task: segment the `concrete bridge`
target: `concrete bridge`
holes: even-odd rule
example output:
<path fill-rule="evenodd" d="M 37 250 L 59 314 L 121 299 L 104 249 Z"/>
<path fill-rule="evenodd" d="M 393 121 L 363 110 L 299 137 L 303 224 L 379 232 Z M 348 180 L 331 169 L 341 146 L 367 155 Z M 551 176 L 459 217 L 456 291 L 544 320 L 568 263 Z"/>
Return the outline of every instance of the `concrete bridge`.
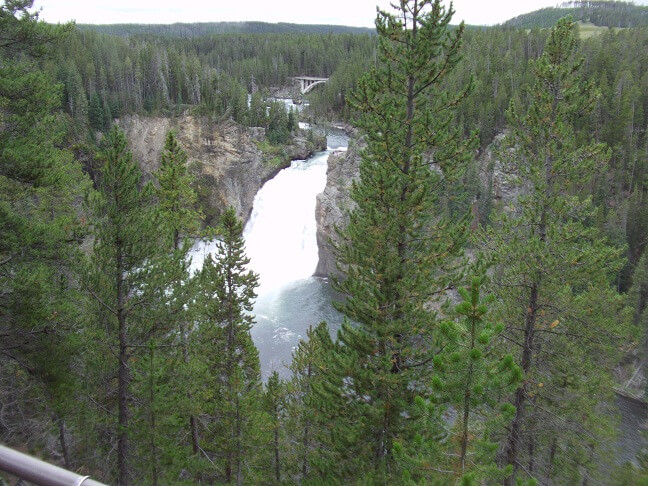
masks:
<path fill-rule="evenodd" d="M 293 78 L 300 82 L 300 89 L 302 94 L 305 94 L 309 92 L 316 86 L 323 83 L 327 82 L 329 78 L 324 78 L 312 77 L 302 76 L 304 77 L 299 77 Z"/>

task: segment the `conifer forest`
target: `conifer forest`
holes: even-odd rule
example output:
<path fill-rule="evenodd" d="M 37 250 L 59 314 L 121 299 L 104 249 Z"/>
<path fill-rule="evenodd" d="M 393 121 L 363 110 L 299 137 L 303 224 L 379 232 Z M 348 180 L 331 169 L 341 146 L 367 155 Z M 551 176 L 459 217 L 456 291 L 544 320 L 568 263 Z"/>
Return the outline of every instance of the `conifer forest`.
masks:
<path fill-rule="evenodd" d="M 495 26 L 464 25 L 448 0 L 395 0 L 389 10 L 376 10 L 375 28 L 252 22 L 146 25 L 51 24 L 40 19 L 33 0 L 0 1 L 0 444 L 109 485 L 648 485 L 648 6 L 621 1 L 573 1 L 516 17 Z M 328 322 L 297 310 L 306 331 L 295 342 L 290 359 L 277 359 L 270 368 L 254 331 L 261 313 L 254 308 L 267 278 L 250 264 L 246 224 L 254 219 L 252 196 L 294 159 L 306 159 L 327 146 L 322 137 L 328 126 L 344 127 L 349 150 L 329 150 L 326 197 L 335 181 L 338 220 L 321 239 L 318 226 L 319 255 L 329 252 L 336 270 L 319 276 L 334 297 L 326 302 L 340 321 Z M 135 140 L 132 127 L 153 121 L 164 128 Z M 300 93 L 295 78 L 327 79 L 307 93 Z M 209 164 L 215 157 L 228 157 L 227 169 Z M 0 471 L 0 484 L 17 484 L 17 479 Z M 209 252 L 197 255 L 196 242 L 209 242 Z M 294 146 L 305 147 L 309 157 L 291 155 Z M 227 198 L 213 188 L 217 179 L 228 190 Z M 631 403 L 632 427 L 620 403 Z M 155 154 L 146 164 L 138 154 Z"/>

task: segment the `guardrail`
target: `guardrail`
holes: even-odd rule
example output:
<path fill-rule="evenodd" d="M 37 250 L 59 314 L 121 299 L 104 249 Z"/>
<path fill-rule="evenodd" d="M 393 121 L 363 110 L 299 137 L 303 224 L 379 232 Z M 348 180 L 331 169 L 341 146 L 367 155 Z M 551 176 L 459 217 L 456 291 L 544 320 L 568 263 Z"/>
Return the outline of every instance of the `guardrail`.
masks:
<path fill-rule="evenodd" d="M 1 470 L 40 486 L 107 486 L 92 479 L 87 476 L 82 476 L 67 470 L 14 450 L 4 446 L 0 445 L 0 470 Z"/>

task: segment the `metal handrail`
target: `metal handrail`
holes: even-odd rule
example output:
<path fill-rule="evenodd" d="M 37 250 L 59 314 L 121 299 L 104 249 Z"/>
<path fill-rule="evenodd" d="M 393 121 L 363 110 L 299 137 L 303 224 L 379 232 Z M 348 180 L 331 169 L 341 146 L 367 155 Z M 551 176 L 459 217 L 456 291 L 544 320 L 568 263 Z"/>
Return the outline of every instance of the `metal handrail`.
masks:
<path fill-rule="evenodd" d="M 92 479 L 87 476 L 80 475 L 4 446 L 0 445 L 0 470 L 4 471 L 35 484 L 43 486 L 107 486 Z"/>

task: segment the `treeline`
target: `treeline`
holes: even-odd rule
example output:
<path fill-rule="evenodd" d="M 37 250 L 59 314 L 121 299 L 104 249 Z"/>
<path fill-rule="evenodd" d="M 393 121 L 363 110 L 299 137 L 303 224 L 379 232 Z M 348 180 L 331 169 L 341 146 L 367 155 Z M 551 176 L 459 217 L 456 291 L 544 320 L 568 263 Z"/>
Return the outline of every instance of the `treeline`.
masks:
<path fill-rule="evenodd" d="M 375 43 L 369 35 L 356 35 L 256 34 L 252 35 L 232 34 L 214 35 L 188 39 L 153 35 L 123 38 L 76 30 L 62 44 L 45 69 L 64 85 L 64 103 L 69 114 L 81 124 L 88 119 L 91 107 L 102 108 L 106 122 L 128 113 L 173 113 L 189 106 L 197 106 L 218 117 L 229 116 L 241 99 L 258 90 L 267 92 L 269 87 L 282 87 L 293 84 L 291 77 L 302 75 L 329 77 L 351 56 L 371 58 Z"/>
<path fill-rule="evenodd" d="M 570 15 L 577 21 L 591 23 L 597 26 L 605 27 L 628 28 L 643 27 L 648 26 L 648 7 L 641 5 L 636 5 L 632 2 L 603 0 L 601 1 L 580 1 L 566 2 L 559 7 L 544 8 L 528 14 L 521 15 L 505 22 L 504 26 L 527 29 L 538 28 L 550 28 L 562 17 Z"/>
<path fill-rule="evenodd" d="M 173 24 L 109 24 L 105 25 L 91 24 L 76 24 L 81 31 L 92 31 L 104 34 L 124 37 L 129 36 L 156 35 L 189 38 L 207 36 L 217 34 L 316 34 L 320 35 L 333 34 L 375 34 L 375 30 L 370 28 L 329 25 L 294 24 L 281 22 L 273 23 L 247 21 L 245 22 L 179 23 Z"/>

